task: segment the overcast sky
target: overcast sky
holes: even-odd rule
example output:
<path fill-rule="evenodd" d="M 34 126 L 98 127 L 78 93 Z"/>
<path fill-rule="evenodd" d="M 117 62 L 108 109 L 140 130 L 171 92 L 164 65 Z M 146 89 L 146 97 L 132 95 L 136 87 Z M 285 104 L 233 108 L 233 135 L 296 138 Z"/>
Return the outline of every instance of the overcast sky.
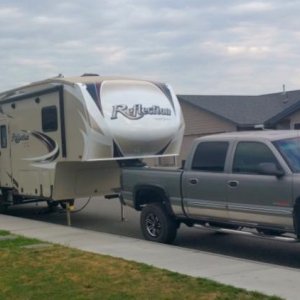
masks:
<path fill-rule="evenodd" d="M 125 75 L 171 83 L 177 94 L 261 94 L 281 91 L 284 83 L 287 90 L 300 89 L 300 1 L 292 0 L 252 1 L 224 0 L 60 0 L 0 0 L 0 59 L 1 69 L 0 92 L 26 83 L 51 77 L 61 73 L 66 76 L 92 72 L 102 75 Z"/>

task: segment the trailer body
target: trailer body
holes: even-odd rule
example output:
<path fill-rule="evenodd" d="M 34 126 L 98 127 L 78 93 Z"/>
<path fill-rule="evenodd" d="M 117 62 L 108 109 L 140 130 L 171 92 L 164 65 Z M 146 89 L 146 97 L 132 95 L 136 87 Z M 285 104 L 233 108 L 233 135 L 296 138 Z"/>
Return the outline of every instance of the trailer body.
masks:
<path fill-rule="evenodd" d="M 102 195 L 119 186 L 120 165 L 129 160 L 178 155 L 184 131 L 184 122 L 176 96 L 168 85 L 160 83 L 134 79 L 92 76 L 66 78 L 54 78 L 34 83 L 0 94 L 0 186 L 5 202 L 13 198 L 21 203 L 27 199 L 63 200 L 96 195 Z"/>

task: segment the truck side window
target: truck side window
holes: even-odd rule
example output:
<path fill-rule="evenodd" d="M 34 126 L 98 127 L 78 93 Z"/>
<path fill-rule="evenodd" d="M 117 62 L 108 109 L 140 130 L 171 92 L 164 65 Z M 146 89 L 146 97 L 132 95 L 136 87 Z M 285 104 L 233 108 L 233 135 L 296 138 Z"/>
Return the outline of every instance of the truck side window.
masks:
<path fill-rule="evenodd" d="M 192 164 L 192 169 L 197 170 L 209 172 L 224 172 L 225 163 L 228 147 L 228 142 L 204 142 L 199 144 L 195 152 Z"/>
<path fill-rule="evenodd" d="M 0 126 L 1 142 L 1 148 L 7 148 L 7 134 L 6 125 L 2 125 Z"/>
<path fill-rule="evenodd" d="M 282 169 L 278 163 L 276 158 L 270 149 L 265 144 L 257 142 L 240 142 L 237 146 L 235 153 L 233 164 L 233 173 L 257 174 L 259 173 L 259 165 L 262 163 L 274 163 L 278 169 Z"/>
<path fill-rule="evenodd" d="M 45 132 L 49 132 L 56 131 L 58 128 L 57 106 L 49 106 L 47 107 L 43 107 L 42 110 L 42 130 Z"/>

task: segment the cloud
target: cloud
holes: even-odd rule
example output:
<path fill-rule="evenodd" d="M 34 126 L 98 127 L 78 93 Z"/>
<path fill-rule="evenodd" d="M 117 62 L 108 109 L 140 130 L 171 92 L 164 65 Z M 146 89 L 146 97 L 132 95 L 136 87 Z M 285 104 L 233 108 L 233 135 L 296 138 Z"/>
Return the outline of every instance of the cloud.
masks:
<path fill-rule="evenodd" d="M 177 93 L 224 94 L 240 93 L 245 94 L 255 94 L 278 91 L 284 81 L 288 89 L 300 89 L 300 83 L 297 78 L 300 72 L 300 41 L 298 12 L 300 8 L 298 1 L 290 0 L 283 1 L 279 0 L 253 1 L 243 0 L 214 0 L 208 1 L 188 0 L 184 1 L 158 0 L 106 0 L 100 1 L 82 0 L 70 1 L 2 0 L 0 7 L 0 64 L 5 71 L 0 79 L 0 90 L 4 90 L 17 86 L 21 83 L 39 80 L 62 73 L 66 75 L 74 75 L 89 72 L 99 73 L 103 75 L 117 75 L 146 78 L 170 82 Z"/>
<path fill-rule="evenodd" d="M 274 6 L 269 2 L 262 2 L 250 1 L 252 2 L 247 2 L 233 6 L 232 11 L 232 12 L 237 13 L 262 13 L 273 10 L 274 8 Z"/>
<path fill-rule="evenodd" d="M 65 17 L 56 17 L 52 16 L 40 15 L 41 16 L 34 17 L 32 20 L 32 22 L 36 23 L 39 25 L 49 25 L 64 25 L 68 24 L 73 23 L 73 20 L 69 19 Z"/>
<path fill-rule="evenodd" d="M 10 19 L 14 19 L 22 16 L 22 14 L 18 8 L 16 7 L 10 6 L 4 7 L 6 6 L 0 6 L 0 17 L 2 20 L 2 22 L 4 18 L 6 20 Z"/>

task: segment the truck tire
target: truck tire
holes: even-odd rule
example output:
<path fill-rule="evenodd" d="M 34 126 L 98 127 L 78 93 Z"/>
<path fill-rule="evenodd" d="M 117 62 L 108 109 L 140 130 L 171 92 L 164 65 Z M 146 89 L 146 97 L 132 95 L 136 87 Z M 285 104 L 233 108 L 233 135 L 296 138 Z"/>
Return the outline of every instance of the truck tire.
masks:
<path fill-rule="evenodd" d="M 140 220 L 141 229 L 144 237 L 146 240 L 169 244 L 173 242 L 176 236 L 178 226 L 177 222 L 168 215 L 165 209 L 162 204 L 158 203 L 154 203 L 146 206 L 142 209 Z"/>

